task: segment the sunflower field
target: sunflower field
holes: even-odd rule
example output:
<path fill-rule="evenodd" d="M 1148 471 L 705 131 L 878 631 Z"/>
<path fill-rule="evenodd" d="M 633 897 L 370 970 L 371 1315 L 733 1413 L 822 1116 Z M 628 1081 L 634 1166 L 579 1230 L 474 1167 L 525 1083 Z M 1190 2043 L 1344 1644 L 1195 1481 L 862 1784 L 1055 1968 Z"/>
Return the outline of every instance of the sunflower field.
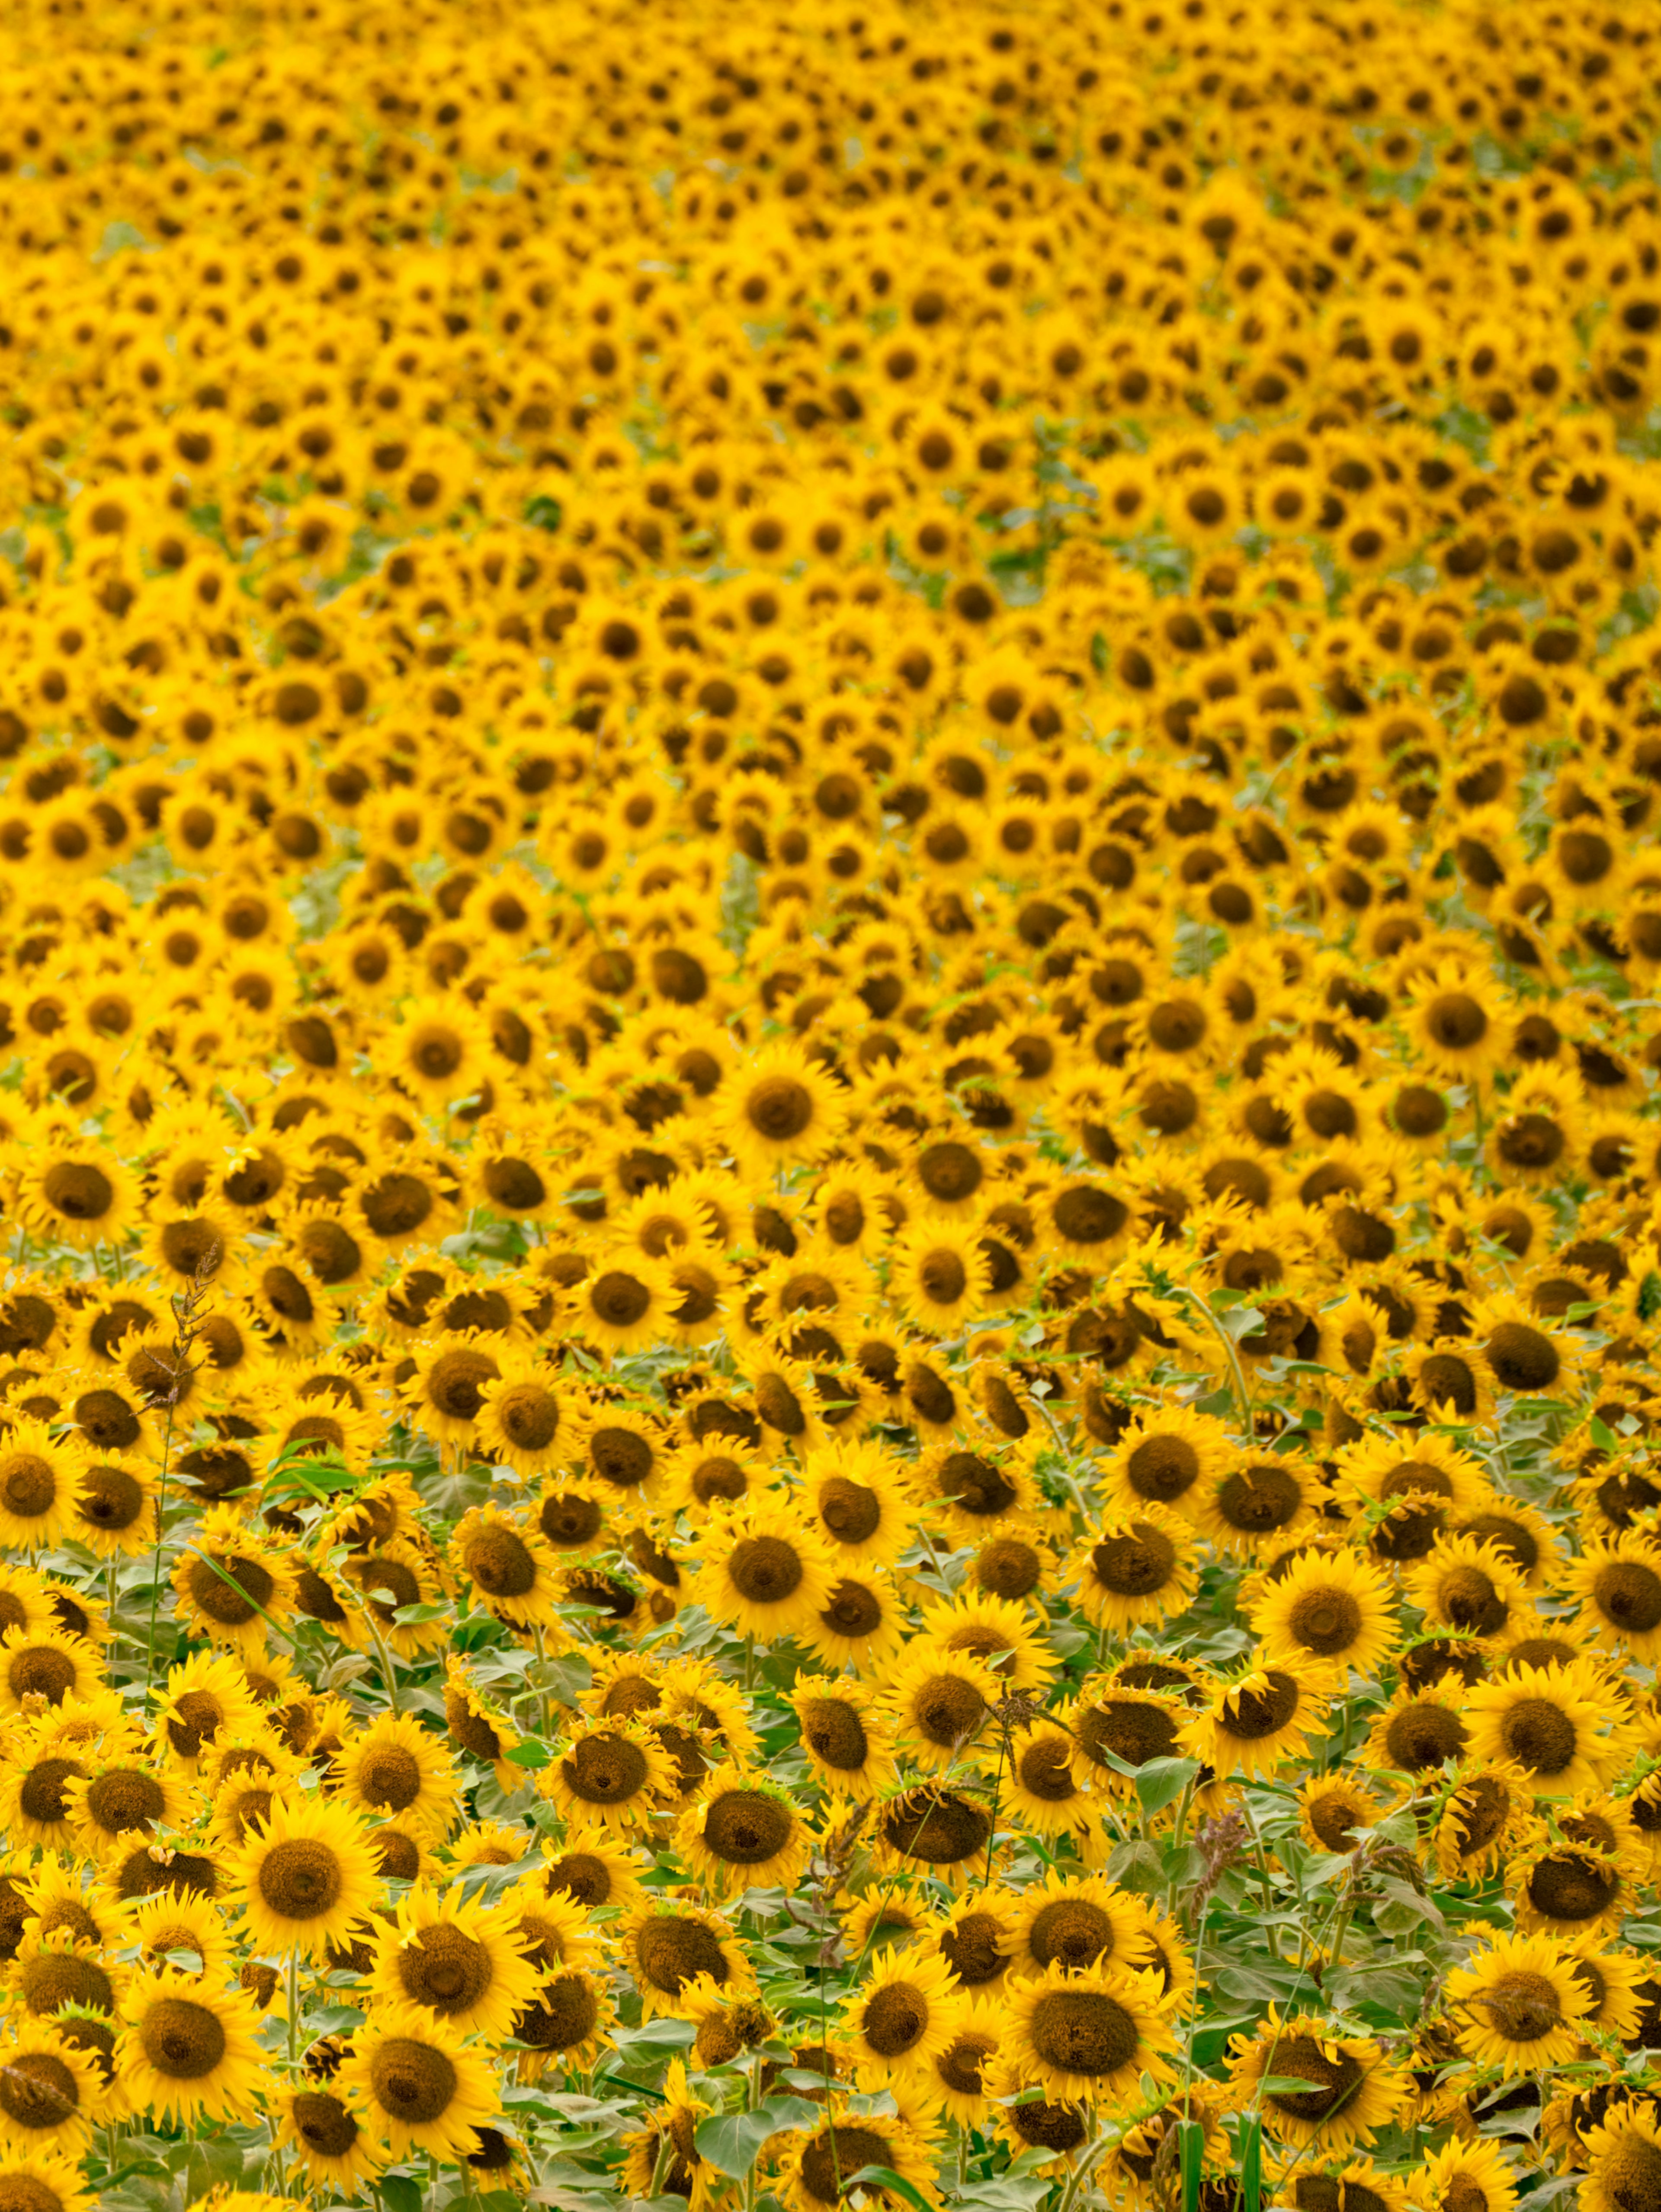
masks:
<path fill-rule="evenodd" d="M 0 2211 L 932 2212 L 1661 2212 L 1661 15 L 1632 0 L 14 0 L 0 52 Z"/>

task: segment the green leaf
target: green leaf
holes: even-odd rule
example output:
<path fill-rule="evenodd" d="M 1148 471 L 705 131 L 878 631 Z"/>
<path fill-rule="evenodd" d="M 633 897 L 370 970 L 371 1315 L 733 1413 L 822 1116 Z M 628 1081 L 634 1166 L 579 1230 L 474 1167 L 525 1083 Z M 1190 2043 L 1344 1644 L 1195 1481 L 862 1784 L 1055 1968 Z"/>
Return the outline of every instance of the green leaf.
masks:
<path fill-rule="evenodd" d="M 860 2186 L 880 2190 L 885 2196 L 897 2196 L 910 2205 L 915 2212 L 934 2212 L 934 2209 L 916 2185 L 886 2166 L 873 2165 L 862 2167 L 843 2185 L 844 2191 Z"/>
<path fill-rule="evenodd" d="M 396 2174 L 383 2178 L 379 2185 L 380 2194 L 387 2212 L 421 2212 L 423 2192 L 417 2183 L 407 2176 Z"/>
<path fill-rule="evenodd" d="M 1260 2117 L 1252 2113 L 1242 2120 L 1238 2145 L 1244 2212 L 1260 2212 L 1262 2188 L 1262 2124 Z"/>
<path fill-rule="evenodd" d="M 538 1738 L 529 1737 L 508 1750 L 504 1755 L 506 1761 L 521 1767 L 534 1770 L 545 1768 L 551 1763 L 552 1755 L 545 1741 Z"/>
<path fill-rule="evenodd" d="M 1204 2130 L 1201 2123 L 1190 2118 L 1183 2119 L 1177 2124 L 1182 2196 L 1183 2212 L 1197 2212 L 1202 2180 L 1204 2141 Z"/>
<path fill-rule="evenodd" d="M 696 2129 L 695 2143 L 699 2155 L 719 2172 L 734 2179 L 746 2177 L 764 2144 L 782 2130 L 815 2128 L 824 2124 L 823 2108 L 805 2098 L 788 2096 L 770 2098 L 752 2111 L 706 2118 Z M 933 2212 L 925 2203 L 921 2212 Z"/>
<path fill-rule="evenodd" d="M 1144 1813 L 1153 1814 L 1177 1800 L 1199 1772 L 1199 1762 L 1184 1757 L 1165 1757 L 1147 1760 L 1136 1771 L 1135 1787 Z"/>

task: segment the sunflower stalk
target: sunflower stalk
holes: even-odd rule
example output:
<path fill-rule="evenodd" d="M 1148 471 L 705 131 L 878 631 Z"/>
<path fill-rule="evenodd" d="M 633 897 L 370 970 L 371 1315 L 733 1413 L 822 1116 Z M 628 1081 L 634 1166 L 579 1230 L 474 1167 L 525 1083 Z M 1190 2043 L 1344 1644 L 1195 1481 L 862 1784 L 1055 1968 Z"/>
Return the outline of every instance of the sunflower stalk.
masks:
<path fill-rule="evenodd" d="M 204 1319 L 204 1311 L 221 1252 L 216 1242 L 200 1257 L 188 1290 L 173 1294 L 171 1304 L 174 1322 L 169 1385 L 166 1395 L 167 1416 L 155 1507 L 156 1537 L 152 1559 L 151 1599 L 147 1643 L 144 1702 L 147 1709 L 152 1694 L 167 1486 L 178 1408 L 189 1376 L 195 1372 L 188 1359 Z"/>

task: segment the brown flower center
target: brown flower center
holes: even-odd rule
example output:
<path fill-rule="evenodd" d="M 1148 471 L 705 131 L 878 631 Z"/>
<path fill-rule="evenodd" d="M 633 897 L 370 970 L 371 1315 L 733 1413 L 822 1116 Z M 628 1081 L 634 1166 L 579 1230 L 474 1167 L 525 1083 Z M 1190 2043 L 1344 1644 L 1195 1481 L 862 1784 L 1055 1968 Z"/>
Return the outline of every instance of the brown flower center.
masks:
<path fill-rule="evenodd" d="M 455 2096 L 459 2081 L 452 2061 L 443 2051 L 410 2038 L 390 2038 L 375 2051 L 368 2070 L 371 2092 L 382 2110 L 410 2127 L 429 2124 L 441 2118 Z"/>
<path fill-rule="evenodd" d="M 224 2057 L 228 2041 L 222 2022 L 210 2008 L 178 1998 L 162 1998 L 149 2007 L 138 2027 L 138 2037 L 147 2061 L 156 2072 L 173 2080 L 196 2081 L 210 2075 Z"/>
<path fill-rule="evenodd" d="M 703 1920 L 691 1916 L 662 1914 L 646 1923 L 637 1939 L 636 1950 L 642 1972 L 655 1990 L 677 1996 L 689 1980 L 707 1972 L 718 1985 L 725 1985 L 731 1972 L 716 1935 Z"/>
<path fill-rule="evenodd" d="M 333 1909 L 341 1893 L 343 1884 L 341 1863 L 326 1844 L 313 1838 L 292 1838 L 277 1843 L 268 1851 L 259 1868 L 256 1881 L 262 1901 L 276 1916 L 301 1922 L 320 1917 Z"/>
<path fill-rule="evenodd" d="M 607 1732 L 586 1737 L 563 1762 L 563 1777 L 575 1795 L 593 1804 L 612 1805 L 628 1802 L 637 1796 L 648 1780 L 648 1761 L 640 1747 L 624 1736 Z"/>
<path fill-rule="evenodd" d="M 1058 1960 L 1068 1971 L 1080 1971 L 1113 1952 L 1116 1933 L 1111 1917 L 1098 1905 L 1086 1898 L 1065 1897 L 1043 1906 L 1028 1930 L 1028 1947 L 1035 1961 L 1043 1967 Z"/>
<path fill-rule="evenodd" d="M 1194 1448 L 1183 1438 L 1171 1436 L 1153 1436 L 1133 1446 L 1126 1462 L 1126 1478 L 1131 1488 L 1140 1496 L 1157 1503 L 1171 1503 L 1183 1495 L 1199 1476 L 1201 1462 Z"/>
<path fill-rule="evenodd" d="M 1045 1993 L 1033 2010 L 1030 2030 L 1034 2051 L 1044 2063 L 1058 2070 L 1098 2078 L 1112 2075 L 1133 2062 L 1141 2045 L 1141 2035 L 1135 2018 L 1120 2004 L 1105 1992 L 1062 1990 Z"/>
<path fill-rule="evenodd" d="M 469 2012 L 484 1996 L 491 1985 L 493 1972 L 488 1949 L 455 1927 L 442 1923 L 421 1929 L 413 1942 L 404 1943 L 395 1954 L 400 1983 L 409 2000 L 447 2018 Z"/>

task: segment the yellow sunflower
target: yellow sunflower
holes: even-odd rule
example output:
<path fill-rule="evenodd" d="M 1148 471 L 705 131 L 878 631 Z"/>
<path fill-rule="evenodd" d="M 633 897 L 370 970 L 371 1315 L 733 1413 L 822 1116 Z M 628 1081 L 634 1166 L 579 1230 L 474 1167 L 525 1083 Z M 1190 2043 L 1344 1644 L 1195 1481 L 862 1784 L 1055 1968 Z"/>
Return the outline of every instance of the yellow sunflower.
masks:
<path fill-rule="evenodd" d="M 1268 1663 L 1302 1668 L 1311 1676 L 1372 1675 L 1394 1651 L 1399 1636 L 1395 1597 L 1384 1571 L 1349 1551 L 1305 1555 L 1257 1598 L 1250 1614 Z"/>
<path fill-rule="evenodd" d="M 384 1714 L 363 1729 L 353 1731 L 343 1740 L 334 1762 L 335 1786 L 347 1806 L 370 1820 L 391 1816 L 425 1838 L 443 1834 L 450 1824 L 460 1786 L 450 1759 L 430 1730 L 409 1714 Z"/>
<path fill-rule="evenodd" d="M 377 2003 L 392 2011 L 418 2013 L 461 2033 L 499 2037 L 511 2033 L 514 2019 L 532 1999 L 541 1977 L 529 1956 L 512 1899 L 491 1906 L 467 1898 L 459 1885 L 443 1893 L 426 1884 L 417 1884 L 399 1903 L 394 1922 L 376 1939 L 371 1989 Z"/>
<path fill-rule="evenodd" d="M 761 1498 L 709 1520 L 700 1532 L 692 1594 L 714 1618 L 739 1632 L 769 1641 L 802 1629 L 830 1604 L 838 1576 L 829 1542 L 811 1521 L 782 1500 Z"/>
<path fill-rule="evenodd" d="M 1136 2098 L 1144 2075 L 1158 2082 L 1172 2078 L 1173 2034 L 1167 2017 L 1168 2002 L 1156 1976 L 1100 1960 L 1076 1971 L 1053 1961 L 1040 1978 L 1011 1982 L 1004 1999 L 1010 2050 L 1026 2076 L 1056 2099 L 1079 2099 L 1115 2110 Z"/>
<path fill-rule="evenodd" d="M 1078 1578 L 1080 1604 L 1092 1620 L 1119 1635 L 1139 1626 L 1156 1625 L 1183 1613 L 1193 1600 L 1198 1570 L 1192 1525 L 1177 1512 L 1144 1504 L 1114 1513 L 1081 1537 L 1065 1565 L 1065 1572 Z"/>
<path fill-rule="evenodd" d="M 1443 1983 L 1444 1999 L 1459 2046 L 1481 2065 L 1493 2067 L 1507 2075 L 1530 2074 L 1573 2057 L 1580 2039 L 1580 2023 L 1591 2010 L 1591 1996 L 1558 1945 L 1547 1937 L 1525 1934 L 1489 1934 L 1466 1963 L 1448 1973 Z"/>
<path fill-rule="evenodd" d="M 698 1800 L 681 1815 L 675 1831 L 676 1848 L 684 1865 L 719 1899 L 753 1887 L 794 1888 L 811 1849 L 811 1834 L 800 1811 L 784 1790 L 731 1762 L 714 1769 L 700 1781 Z"/>
<path fill-rule="evenodd" d="M 258 2014 L 252 2001 L 242 1993 L 208 1989 L 198 1978 L 169 1967 L 137 1976 L 121 2011 L 125 2025 L 117 2045 L 117 2069 L 122 2088 L 137 2111 L 187 2124 L 199 2118 L 244 2119 L 252 2118 L 264 2077 L 264 2057 L 256 2038 Z"/>
<path fill-rule="evenodd" d="M 608 1832 L 624 1832 L 646 1826 L 661 1801 L 675 1792 L 675 1765 L 655 1734 L 637 1721 L 603 1717 L 570 1730 L 556 1747 L 550 1765 L 539 1774 L 538 1785 L 568 1821 L 599 1823 Z"/>
<path fill-rule="evenodd" d="M 1606 1729 L 1610 1716 L 1607 1689 L 1590 1662 L 1578 1662 L 1566 1667 L 1515 1666 L 1500 1680 L 1478 1683 L 1463 1694 L 1462 1711 L 1469 1725 L 1470 1756 L 1477 1760 L 1512 1761 L 1529 1774 L 1536 1792 L 1564 1796 L 1604 1785 L 1621 1764 L 1623 1746 L 1619 1735 Z"/>
<path fill-rule="evenodd" d="M 620 1958 L 640 1992 L 643 2016 L 677 2015 L 686 1985 L 704 1975 L 726 1996 L 748 1994 L 755 1989 L 754 1968 L 727 1922 L 720 1914 L 672 1899 L 648 1899 L 616 1924 Z"/>
<path fill-rule="evenodd" d="M 338 2090 L 374 2143 L 387 2146 L 398 2160 L 418 2150 L 441 2159 L 457 2160 L 472 2150 L 476 2129 L 491 2119 L 498 2108 L 495 2074 L 485 2056 L 428 2012 L 391 2005 L 379 2009 L 355 2033 L 350 2054 L 333 2076 Z"/>
<path fill-rule="evenodd" d="M 381 1890 L 373 1853 L 359 1817 L 342 1804 L 298 1795 L 274 1796 L 265 1820 L 246 1841 L 235 1864 L 235 1886 L 229 1901 L 239 1906 L 252 1944 L 260 1952 L 296 1952 L 313 1960 L 331 1948 L 344 1948 L 369 1917 Z"/>
<path fill-rule="evenodd" d="M 1231 2075 L 1236 2094 L 1244 2099 L 1260 2094 L 1265 2130 L 1278 2141 L 1329 2154 L 1344 2154 L 1387 2126 L 1409 2093 L 1406 2073 L 1372 2043 L 1335 2035 L 1323 2021 L 1306 2017 L 1281 2018 L 1274 2007 L 1252 2036 L 1237 2035 L 1231 2039 Z M 1307 2088 L 1257 2087 L 1269 2082 L 1302 2081 Z"/>

